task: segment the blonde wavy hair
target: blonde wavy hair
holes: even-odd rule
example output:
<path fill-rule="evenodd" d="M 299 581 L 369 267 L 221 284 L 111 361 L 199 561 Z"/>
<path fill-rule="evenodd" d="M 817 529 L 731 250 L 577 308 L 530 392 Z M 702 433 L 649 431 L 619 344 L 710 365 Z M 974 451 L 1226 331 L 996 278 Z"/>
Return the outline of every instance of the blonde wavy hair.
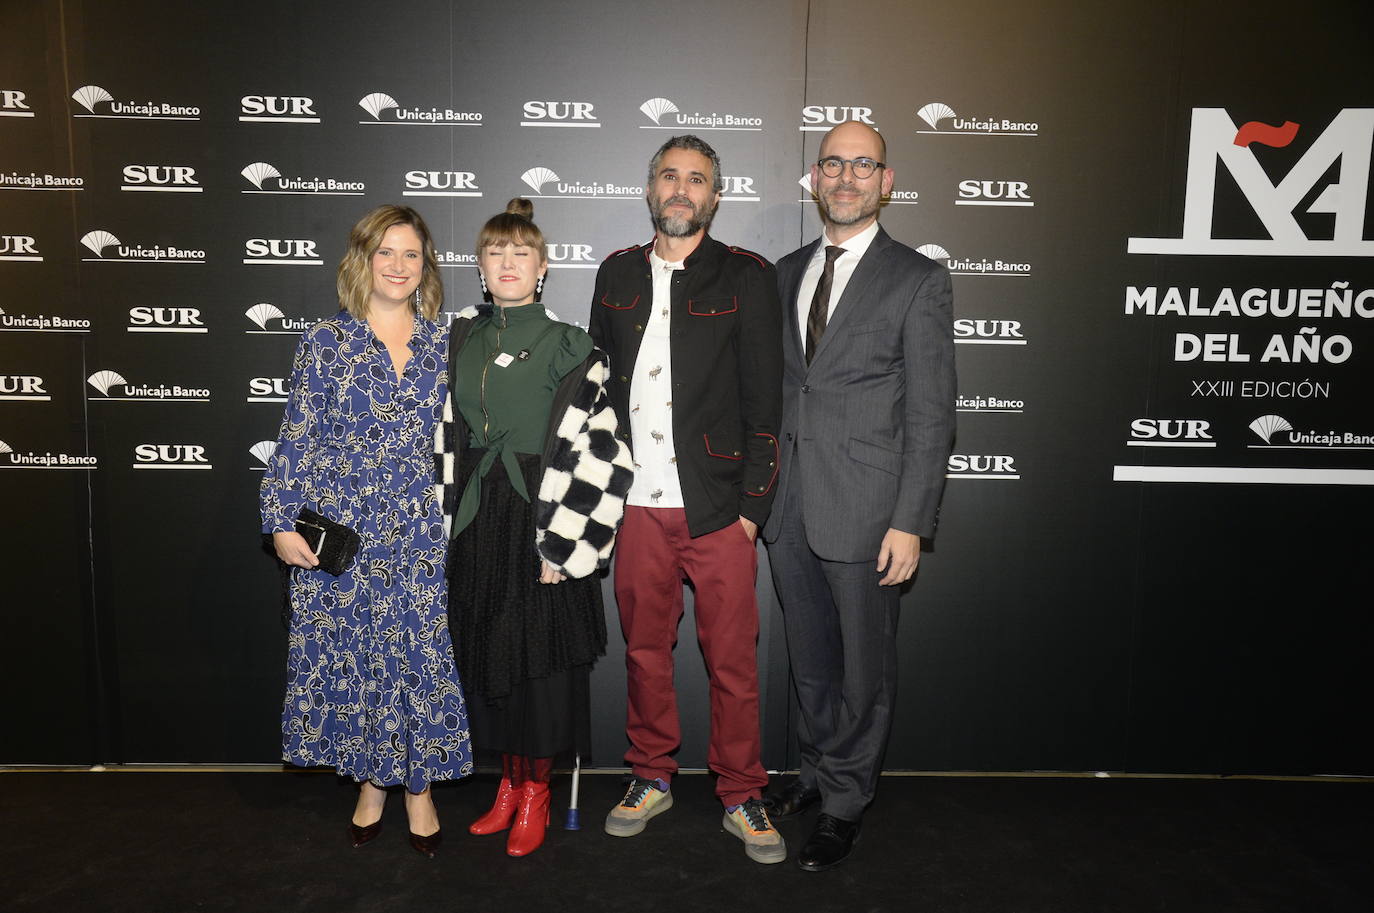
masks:
<path fill-rule="evenodd" d="M 421 216 L 410 207 L 388 204 L 369 211 L 355 224 L 350 232 L 347 249 L 337 269 L 336 287 L 341 308 L 360 320 L 367 318 L 369 298 L 372 290 L 371 259 L 380 246 L 386 231 L 396 225 L 409 225 L 421 239 L 423 252 L 423 268 L 418 288 L 421 304 L 416 310 L 423 317 L 434 321 L 443 306 L 443 288 L 435 249 L 429 229 Z"/>

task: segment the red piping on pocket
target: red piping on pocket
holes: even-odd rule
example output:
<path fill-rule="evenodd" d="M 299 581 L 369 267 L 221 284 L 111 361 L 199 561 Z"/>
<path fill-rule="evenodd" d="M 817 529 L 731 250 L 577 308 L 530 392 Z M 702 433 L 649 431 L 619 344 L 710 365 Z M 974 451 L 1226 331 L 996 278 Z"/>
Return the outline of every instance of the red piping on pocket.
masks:
<path fill-rule="evenodd" d="M 745 493 L 750 496 L 761 497 L 769 493 L 774 486 L 780 467 L 780 457 L 778 443 L 776 437 L 770 434 L 760 432 L 756 432 L 755 435 L 765 437 L 771 442 L 774 452 L 774 462 L 773 472 L 763 492 L 755 492 L 749 491 Z"/>
<path fill-rule="evenodd" d="M 703 438 L 706 448 L 708 454 L 716 457 L 738 461 L 744 458 L 741 456 L 731 455 L 722 453 L 718 453 L 713 450 L 709 441 L 709 436 L 703 433 Z"/>
<path fill-rule="evenodd" d="M 698 312 L 692 309 L 695 299 L 689 299 L 687 303 L 688 313 L 693 316 L 713 317 L 736 313 L 738 310 L 738 301 L 737 296 L 731 296 L 732 305 L 730 309 L 709 313 Z"/>

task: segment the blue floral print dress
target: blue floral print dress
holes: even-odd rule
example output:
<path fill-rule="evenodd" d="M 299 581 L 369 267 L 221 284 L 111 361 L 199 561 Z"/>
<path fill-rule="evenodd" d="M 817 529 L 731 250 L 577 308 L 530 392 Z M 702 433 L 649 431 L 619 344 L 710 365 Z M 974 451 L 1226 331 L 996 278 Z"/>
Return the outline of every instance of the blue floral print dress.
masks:
<path fill-rule="evenodd" d="M 454 661 L 446 613 L 445 536 L 434 488 L 433 436 L 446 394 L 447 329 L 416 315 L 410 357 L 399 379 L 385 347 L 365 321 L 342 312 L 305 332 L 294 357 L 290 393 L 275 452 L 261 486 L 262 532 L 289 531 L 303 506 L 359 531 L 362 546 L 353 565 L 338 578 L 319 570 L 293 569 L 287 686 L 283 711 L 283 759 L 294 766 L 334 766 L 340 774 L 385 786 L 403 784 L 412 792 L 422 791 L 428 783 L 467 775 L 472 767 L 466 708 Z"/>

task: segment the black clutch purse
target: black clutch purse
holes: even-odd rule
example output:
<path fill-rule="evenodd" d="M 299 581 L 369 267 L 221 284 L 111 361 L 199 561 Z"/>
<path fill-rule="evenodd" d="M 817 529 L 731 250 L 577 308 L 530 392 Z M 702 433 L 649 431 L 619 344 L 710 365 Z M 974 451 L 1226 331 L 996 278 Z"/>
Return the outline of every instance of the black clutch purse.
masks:
<path fill-rule="evenodd" d="M 319 561 L 318 569 L 337 576 L 345 572 L 352 563 L 360 547 L 360 538 L 357 532 L 351 528 L 326 518 L 307 508 L 302 508 L 295 524 L 295 529 L 304 539 Z"/>

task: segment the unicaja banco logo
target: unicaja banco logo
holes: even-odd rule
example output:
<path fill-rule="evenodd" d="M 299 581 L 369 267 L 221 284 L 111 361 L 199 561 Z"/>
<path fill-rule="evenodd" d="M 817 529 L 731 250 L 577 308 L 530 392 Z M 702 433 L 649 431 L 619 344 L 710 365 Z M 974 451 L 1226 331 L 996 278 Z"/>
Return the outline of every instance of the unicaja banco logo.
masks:
<path fill-rule="evenodd" d="M 384 92 L 375 92 L 362 97 L 357 104 L 373 119 L 358 121 L 365 125 L 391 125 L 404 124 L 454 126 L 481 126 L 483 118 L 482 112 L 466 111 L 457 111 L 447 108 L 404 108 L 395 98 Z"/>
<path fill-rule="evenodd" d="M 372 93 L 359 100 L 359 105 L 376 120 L 380 120 L 382 111 L 390 109 L 399 109 L 399 103 L 386 93 Z"/>
<path fill-rule="evenodd" d="M 201 111 L 199 107 L 169 104 L 165 102 L 143 101 L 118 101 L 105 89 L 97 85 L 85 85 L 76 90 L 71 97 L 88 113 L 72 115 L 79 118 L 194 120 L 200 120 Z M 109 105 L 104 109 L 97 111 L 97 105 Z"/>
<path fill-rule="evenodd" d="M 924 105 L 916 112 L 919 119 L 929 126 L 928 130 L 918 128 L 917 133 L 928 134 L 968 134 L 1034 136 L 1038 135 L 1039 125 L 1035 122 L 1024 122 L 990 116 L 961 117 L 948 105 L 942 102 L 935 102 Z"/>
<path fill-rule="evenodd" d="M 1272 443 L 1272 437 L 1275 433 L 1292 430 L 1293 426 L 1283 417 L 1273 414 L 1267 414 L 1258 417 L 1247 426 L 1266 444 Z"/>
<path fill-rule="evenodd" d="M 88 378 L 88 384 L 104 396 L 108 396 L 111 388 L 117 385 L 127 385 L 127 380 L 118 373 L 111 370 L 103 370 L 95 373 Z"/>
<path fill-rule="evenodd" d="M 137 402 L 210 402 L 210 391 L 205 388 L 195 388 L 161 384 L 132 384 L 118 372 L 111 370 L 100 370 L 88 377 L 87 382 L 101 397 L 89 397 L 94 402 L 114 401 Z"/>
<path fill-rule="evenodd" d="M 6 442 L 0 439 L 0 469 L 56 469 L 95 470 L 98 466 L 97 457 L 46 451 L 42 453 L 16 451 Z"/>
<path fill-rule="evenodd" d="M 937 102 L 925 105 L 917 113 L 919 118 L 927 123 L 933 129 L 939 129 L 939 121 L 956 116 L 954 110 L 946 104 Z"/>
<path fill-rule="evenodd" d="M 366 189 L 364 182 L 340 180 L 332 177 L 284 177 L 276 167 L 266 162 L 255 162 L 242 169 L 240 173 L 256 189 L 240 191 L 247 194 L 326 195 L 363 195 Z"/>
<path fill-rule="evenodd" d="M 264 471 L 267 467 L 268 463 L 275 453 L 277 441 L 265 440 L 255 443 L 249 450 L 250 454 L 258 461 L 259 465 L 250 467 L 258 471 Z"/>
<path fill-rule="evenodd" d="M 1003 260 L 999 258 L 977 257 L 956 257 L 940 245 L 935 243 L 926 243 L 917 248 L 918 252 L 933 260 L 944 261 L 951 275 L 1014 277 L 1028 277 L 1031 273 L 1030 263 Z"/>
<path fill-rule="evenodd" d="M 577 199 L 637 199 L 642 197 L 644 192 L 642 186 L 620 185 L 609 182 L 586 182 L 564 179 L 547 167 L 538 166 L 525 171 L 521 176 L 521 180 L 535 192 L 530 195 L 536 198 Z"/>
<path fill-rule="evenodd" d="M 763 122 L 761 117 L 736 113 L 696 112 L 684 115 L 672 100 L 661 97 L 646 99 L 638 108 L 651 121 L 653 125 L 640 125 L 640 129 L 676 129 L 682 127 L 691 127 L 700 130 L 761 131 Z"/>
<path fill-rule="evenodd" d="M 671 100 L 660 97 L 655 97 L 647 100 L 640 105 L 640 110 L 656 125 L 661 125 L 661 118 L 666 114 L 679 112 L 678 107 Z"/>
<path fill-rule="evenodd" d="M 108 231 L 96 230 L 87 233 L 80 239 L 80 243 L 89 249 L 98 257 L 104 257 L 103 251 L 107 247 L 121 244 L 118 238 Z"/>
<path fill-rule="evenodd" d="M 258 162 L 249 165 L 241 170 L 241 175 L 258 189 L 262 191 L 264 179 L 281 177 L 281 172 L 269 163 Z"/>
<path fill-rule="evenodd" d="M 262 330 L 267 330 L 267 324 L 269 320 L 285 318 L 285 314 L 277 307 L 269 303 L 258 303 L 246 311 L 245 315 Z"/>
<path fill-rule="evenodd" d="M 244 331 L 249 334 L 296 335 L 310 328 L 316 322 L 311 318 L 288 318 L 280 308 L 268 302 L 260 302 L 245 310 L 245 315 L 258 329 Z"/>
<path fill-rule="evenodd" d="M 536 194 L 542 193 L 543 185 L 551 181 L 557 182 L 561 180 L 556 173 L 543 166 L 529 169 L 521 175 L 522 181 L 532 188 Z"/>
<path fill-rule="evenodd" d="M 93 253 L 94 257 L 83 257 L 81 262 L 108 262 L 170 264 L 205 264 L 205 251 L 196 249 L 184 249 L 171 245 L 159 245 L 147 246 L 126 244 L 110 232 L 103 230 L 93 230 L 80 237 L 80 243 Z M 106 248 L 115 247 L 114 256 L 107 256 Z"/>
<path fill-rule="evenodd" d="M 1146 254 L 1265 256 L 1374 256 L 1374 241 L 1364 238 L 1366 205 L 1369 191 L 1371 153 L 1374 149 L 1374 108 L 1343 108 L 1319 135 L 1290 120 L 1277 127 L 1253 120 L 1238 127 L 1223 108 L 1196 108 L 1192 111 L 1182 234 L 1180 238 L 1129 238 L 1128 253 Z M 1217 194 L 1218 159 L 1268 234 L 1269 239 L 1217 237 L 1213 217 Z M 1256 151 L 1256 147 L 1286 148 L 1300 136 L 1311 141 L 1303 155 L 1277 183 L 1271 181 Z M 1335 216 L 1330 238 L 1310 238 L 1293 213 L 1309 197 L 1306 213 Z M 1320 187 L 1337 161 L 1336 178 Z"/>

